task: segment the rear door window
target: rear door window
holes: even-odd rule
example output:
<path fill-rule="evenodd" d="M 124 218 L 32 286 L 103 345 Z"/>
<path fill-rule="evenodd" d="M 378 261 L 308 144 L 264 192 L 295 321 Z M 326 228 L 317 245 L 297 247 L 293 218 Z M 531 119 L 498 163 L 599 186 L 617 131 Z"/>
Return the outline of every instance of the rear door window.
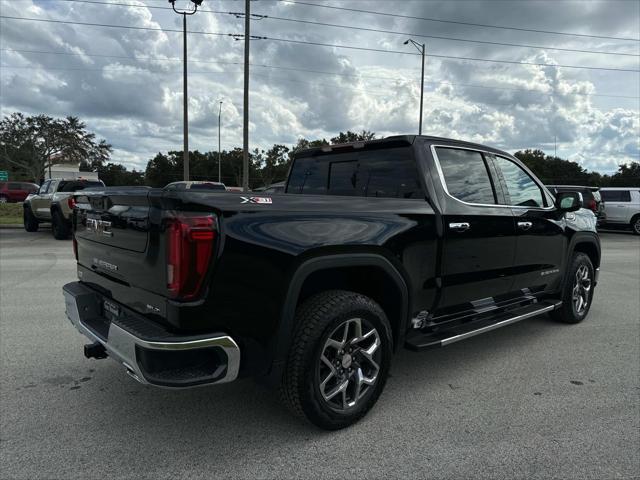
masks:
<path fill-rule="evenodd" d="M 631 198 L 630 191 L 626 190 L 600 190 L 602 198 L 606 202 L 630 202 Z"/>
<path fill-rule="evenodd" d="M 467 203 L 478 204 L 496 204 L 495 195 L 486 164 L 480 152 L 471 150 L 440 147 L 436 148 L 437 158 L 440 165 L 448 193 L 457 199 Z"/>

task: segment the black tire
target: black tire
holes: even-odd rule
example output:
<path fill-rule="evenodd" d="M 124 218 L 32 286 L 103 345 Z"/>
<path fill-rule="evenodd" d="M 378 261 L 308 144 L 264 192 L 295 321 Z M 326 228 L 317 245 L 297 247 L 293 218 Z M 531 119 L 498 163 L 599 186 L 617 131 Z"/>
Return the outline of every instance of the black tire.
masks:
<path fill-rule="evenodd" d="M 640 235 L 640 215 L 637 215 L 632 218 L 630 224 L 632 232 L 636 235 Z"/>
<path fill-rule="evenodd" d="M 67 221 L 59 210 L 54 210 L 51 215 L 52 219 L 52 233 L 55 239 L 60 240 L 64 240 L 69 238 L 71 234 L 71 230 Z"/>
<path fill-rule="evenodd" d="M 594 290 L 594 268 L 590 259 L 586 254 L 576 251 L 573 255 L 563 288 L 562 297 L 563 304 L 560 309 L 554 311 L 550 314 L 553 319 L 565 323 L 578 323 L 586 318 L 591 306 Z M 589 284 L 588 292 L 584 290 L 587 280 Z M 579 272 L 583 272 L 588 276 L 585 280 Z M 578 295 L 582 300 L 582 302 L 576 298 Z"/>
<path fill-rule="evenodd" d="M 27 232 L 36 232 L 38 229 L 39 223 L 28 206 L 24 206 L 23 211 L 23 221 L 24 227 Z"/>
<path fill-rule="evenodd" d="M 385 386 L 391 362 L 393 340 L 389 323 L 384 312 L 376 302 L 361 294 L 340 290 L 333 290 L 316 294 L 305 301 L 296 311 L 296 328 L 280 388 L 282 400 L 293 413 L 326 430 L 337 430 L 353 424 L 363 417 L 376 402 Z M 344 338 L 344 350 L 340 350 L 331 343 L 340 343 L 331 339 L 337 336 Z M 331 363 L 324 362 L 330 355 L 335 350 L 335 357 Z M 358 332 L 358 324 L 361 329 L 354 339 L 348 338 L 350 332 Z M 340 393 L 330 399 L 325 398 L 337 389 Z M 326 392 L 326 388 L 334 381 L 336 385 Z M 346 382 L 348 386 L 341 391 L 339 387 Z M 351 395 L 352 406 L 347 399 Z M 326 382 L 333 375 L 332 381 Z"/>

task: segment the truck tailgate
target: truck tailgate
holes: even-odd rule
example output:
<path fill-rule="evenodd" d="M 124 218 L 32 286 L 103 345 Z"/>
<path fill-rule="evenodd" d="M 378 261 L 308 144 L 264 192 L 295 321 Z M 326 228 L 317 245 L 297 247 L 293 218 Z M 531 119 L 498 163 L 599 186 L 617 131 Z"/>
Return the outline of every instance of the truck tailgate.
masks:
<path fill-rule="evenodd" d="M 144 252 L 147 246 L 149 230 L 148 225 L 149 212 L 148 189 L 142 189 L 136 194 L 123 194 L 99 192 L 77 195 L 76 200 L 79 211 L 78 222 L 76 230 L 76 238 L 114 247 L 140 252 Z"/>
<path fill-rule="evenodd" d="M 130 188 L 124 189 L 108 189 L 81 193 L 76 196 L 76 209 L 74 221 L 74 232 L 79 265 L 91 270 L 95 273 L 127 286 L 136 287 L 161 294 L 166 292 L 164 256 L 159 258 L 157 245 L 152 246 L 151 235 L 149 188 Z"/>

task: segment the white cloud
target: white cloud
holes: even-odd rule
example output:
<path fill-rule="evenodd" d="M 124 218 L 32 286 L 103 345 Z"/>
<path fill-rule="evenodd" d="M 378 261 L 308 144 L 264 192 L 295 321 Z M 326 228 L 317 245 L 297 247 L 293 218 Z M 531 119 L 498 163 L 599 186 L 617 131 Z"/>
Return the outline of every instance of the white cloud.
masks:
<path fill-rule="evenodd" d="M 78 115 L 116 148 L 112 159 L 141 169 L 156 152 L 182 148 L 182 94 L 181 33 L 144 30 L 128 30 L 2 20 L 2 49 L 67 52 L 68 56 L 3 50 L 1 63 L 2 115 L 16 110 L 57 116 Z M 638 73 L 578 70 L 555 66 L 514 65 L 456 61 L 427 58 L 424 133 L 480 141 L 512 151 L 522 148 L 540 148 L 551 151 L 557 138 L 559 155 L 572 158 L 592 169 L 613 170 L 618 163 L 638 159 L 640 127 L 638 99 L 601 97 L 597 94 L 639 96 Z M 417 132 L 419 92 L 419 57 L 299 45 L 255 39 L 252 43 L 251 106 L 251 147 L 267 147 L 274 143 L 294 143 L 299 136 L 329 138 L 341 130 L 371 130 L 383 135 Z M 466 2 L 463 9 L 458 2 L 396 2 L 393 9 L 386 3 L 362 0 L 357 8 L 483 23 L 522 25 L 526 27 L 620 36 L 638 36 L 640 3 L 624 2 L 611 9 L 608 3 Z M 222 128 L 223 148 L 242 146 L 242 43 L 225 36 L 189 34 L 189 70 L 190 146 L 204 151 L 217 147 L 218 102 L 223 99 Z M 255 4 L 256 13 L 433 35 L 640 54 L 638 43 L 518 32 L 342 12 L 276 2 Z M 0 1 L 3 14 L 152 28 L 181 29 L 181 20 L 169 10 L 28 0 L 18 2 Z M 426 39 L 428 53 L 533 62 L 638 69 L 638 57 L 570 53 Z M 413 51 L 401 44 L 408 36 L 321 27 L 267 19 L 251 23 L 255 35 Z M 189 18 L 189 30 L 240 34 L 243 19 L 201 12 Z M 286 69 L 258 67 L 272 64 Z"/>

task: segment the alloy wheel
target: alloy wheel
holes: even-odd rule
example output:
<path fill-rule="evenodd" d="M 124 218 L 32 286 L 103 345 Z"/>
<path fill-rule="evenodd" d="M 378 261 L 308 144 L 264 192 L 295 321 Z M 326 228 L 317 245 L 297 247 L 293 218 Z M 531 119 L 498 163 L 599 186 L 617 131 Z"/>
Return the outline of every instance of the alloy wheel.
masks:
<path fill-rule="evenodd" d="M 575 311 L 578 315 L 582 315 L 588 306 L 591 289 L 591 280 L 588 266 L 583 264 L 576 271 L 572 293 L 572 298 Z"/>
<path fill-rule="evenodd" d="M 358 405 L 361 401 L 373 388 L 376 383 L 380 371 L 381 355 L 381 341 L 377 329 L 364 319 L 354 318 L 343 322 L 330 334 L 321 351 L 318 366 L 318 378 L 320 392 L 323 398 L 332 409 L 340 411 L 350 410 Z"/>
<path fill-rule="evenodd" d="M 635 233 L 640 235 L 640 217 L 638 217 L 635 221 L 633 225 L 633 230 L 634 228 Z"/>

